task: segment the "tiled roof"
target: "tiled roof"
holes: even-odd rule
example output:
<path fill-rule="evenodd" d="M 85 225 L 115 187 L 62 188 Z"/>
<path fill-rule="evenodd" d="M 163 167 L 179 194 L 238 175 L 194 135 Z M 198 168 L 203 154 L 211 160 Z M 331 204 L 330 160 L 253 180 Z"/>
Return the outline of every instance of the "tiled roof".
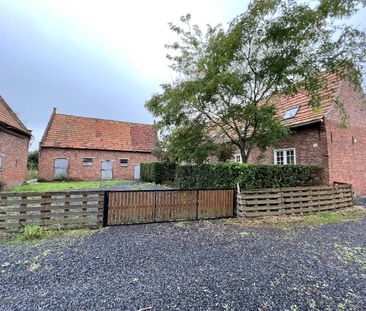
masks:
<path fill-rule="evenodd" d="M 118 151 L 128 151 L 151 152 L 153 149 L 157 140 L 157 135 L 156 131 L 152 125 L 125 122 L 90 118 L 67 115 L 54 113 L 41 143 L 41 147 L 56 147 L 63 148 L 86 149 L 111 150 Z"/>
<path fill-rule="evenodd" d="M 332 105 L 336 96 L 338 90 L 342 81 L 336 74 L 328 74 L 323 77 L 325 77 L 326 87 L 322 90 L 321 94 L 323 99 L 319 107 L 314 109 L 309 106 L 309 98 L 306 92 L 300 92 L 292 97 L 286 96 L 280 96 L 273 100 L 278 110 L 277 115 L 282 118 L 285 112 L 293 108 L 300 107 L 295 117 L 283 121 L 283 125 L 284 124 L 291 126 L 299 125 L 304 124 L 318 120 L 322 119 L 324 115 L 329 109 Z"/>
<path fill-rule="evenodd" d="M 30 136 L 31 135 L 31 131 L 26 128 L 26 127 L 17 116 L 10 107 L 0 95 L 0 123 L 6 124 L 4 125 L 8 127 L 15 129 L 21 132 Z"/>

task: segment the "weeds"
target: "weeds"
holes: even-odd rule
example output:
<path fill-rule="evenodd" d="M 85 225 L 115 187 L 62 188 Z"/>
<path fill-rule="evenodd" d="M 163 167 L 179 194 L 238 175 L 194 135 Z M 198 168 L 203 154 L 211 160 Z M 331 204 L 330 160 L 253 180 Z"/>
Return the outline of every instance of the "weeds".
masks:
<path fill-rule="evenodd" d="M 365 270 L 366 268 L 366 248 L 360 247 L 361 246 L 352 247 L 336 244 L 335 246 L 342 261 L 347 262 L 356 263 L 363 267 Z"/>
<path fill-rule="evenodd" d="M 18 240 L 23 241 L 28 241 L 35 240 L 44 239 L 49 237 L 51 232 L 35 224 L 30 224 L 32 225 L 27 225 L 23 228 L 21 229 L 21 233 L 17 236 Z"/>

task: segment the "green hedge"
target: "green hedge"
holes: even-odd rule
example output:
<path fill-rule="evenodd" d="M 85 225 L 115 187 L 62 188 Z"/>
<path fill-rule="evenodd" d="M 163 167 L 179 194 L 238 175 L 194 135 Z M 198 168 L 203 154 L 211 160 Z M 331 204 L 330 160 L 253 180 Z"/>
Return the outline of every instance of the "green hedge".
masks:
<path fill-rule="evenodd" d="M 148 182 L 154 182 L 158 184 L 159 184 L 166 181 L 174 181 L 175 177 L 176 165 L 172 163 L 166 162 L 154 162 L 150 163 L 142 163 L 141 166 L 141 170 L 140 174 L 141 180 Z"/>
<path fill-rule="evenodd" d="M 322 168 L 314 166 L 294 165 L 287 165 L 283 166 L 277 165 L 256 165 L 233 163 L 222 163 L 218 164 L 207 164 L 199 166 L 179 166 L 176 170 L 176 177 L 175 182 L 178 188 L 184 189 L 215 188 L 236 188 L 238 182 L 241 189 L 249 189 L 272 188 L 287 187 L 306 186 L 321 185 L 323 181 L 323 172 Z"/>

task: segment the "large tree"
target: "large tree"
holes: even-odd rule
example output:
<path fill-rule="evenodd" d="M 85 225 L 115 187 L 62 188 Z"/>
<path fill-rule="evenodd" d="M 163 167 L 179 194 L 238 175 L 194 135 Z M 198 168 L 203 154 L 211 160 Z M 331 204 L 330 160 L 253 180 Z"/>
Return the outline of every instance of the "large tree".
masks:
<path fill-rule="evenodd" d="M 167 56 L 171 63 L 171 68 L 177 73 L 173 82 L 162 85 L 163 92 L 154 95 L 145 105 L 158 119 L 157 126 L 164 135 L 171 153 L 176 154 L 179 161 L 187 159 L 199 163 L 211 152 L 212 139 L 230 142 L 240 150 L 243 161 L 247 162 L 253 148 L 258 147 L 262 149 L 277 143 L 288 133 L 288 129 L 281 124 L 281 118 L 276 115 L 276 100 L 278 94 L 293 95 L 301 90 L 307 92 L 310 98 L 309 105 L 315 108 L 321 103 L 322 95 L 321 91 L 326 85 L 323 72 L 332 72 L 347 76 L 356 86 L 361 88 L 362 74 L 366 59 L 366 44 L 365 33 L 352 27 L 340 23 L 357 12 L 358 8 L 365 5 L 365 0 L 321 0 L 311 4 L 288 0 L 257 0 L 251 2 L 246 12 L 233 20 L 227 30 L 220 26 L 209 27 L 204 34 L 197 25 L 191 25 L 190 15 L 181 18 L 182 26 L 170 25 L 171 30 L 178 34 L 179 41 L 167 46 L 173 52 Z"/>

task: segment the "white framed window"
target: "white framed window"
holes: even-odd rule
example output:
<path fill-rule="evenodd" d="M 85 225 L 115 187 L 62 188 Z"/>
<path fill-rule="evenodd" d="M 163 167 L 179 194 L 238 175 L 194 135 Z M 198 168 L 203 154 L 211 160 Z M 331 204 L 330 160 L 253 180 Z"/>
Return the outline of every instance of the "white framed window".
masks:
<path fill-rule="evenodd" d="M 281 165 L 291 165 L 296 164 L 296 152 L 295 148 L 290 148 L 288 149 L 278 149 L 274 150 L 274 164 Z"/>
<path fill-rule="evenodd" d="M 127 167 L 128 165 L 128 159 L 126 158 L 121 158 L 120 161 L 120 166 L 123 167 Z"/>
<path fill-rule="evenodd" d="M 93 162 L 93 158 L 83 158 L 83 166 L 92 166 Z"/>
<path fill-rule="evenodd" d="M 241 154 L 234 154 L 234 161 L 238 163 L 242 163 L 242 158 Z"/>

